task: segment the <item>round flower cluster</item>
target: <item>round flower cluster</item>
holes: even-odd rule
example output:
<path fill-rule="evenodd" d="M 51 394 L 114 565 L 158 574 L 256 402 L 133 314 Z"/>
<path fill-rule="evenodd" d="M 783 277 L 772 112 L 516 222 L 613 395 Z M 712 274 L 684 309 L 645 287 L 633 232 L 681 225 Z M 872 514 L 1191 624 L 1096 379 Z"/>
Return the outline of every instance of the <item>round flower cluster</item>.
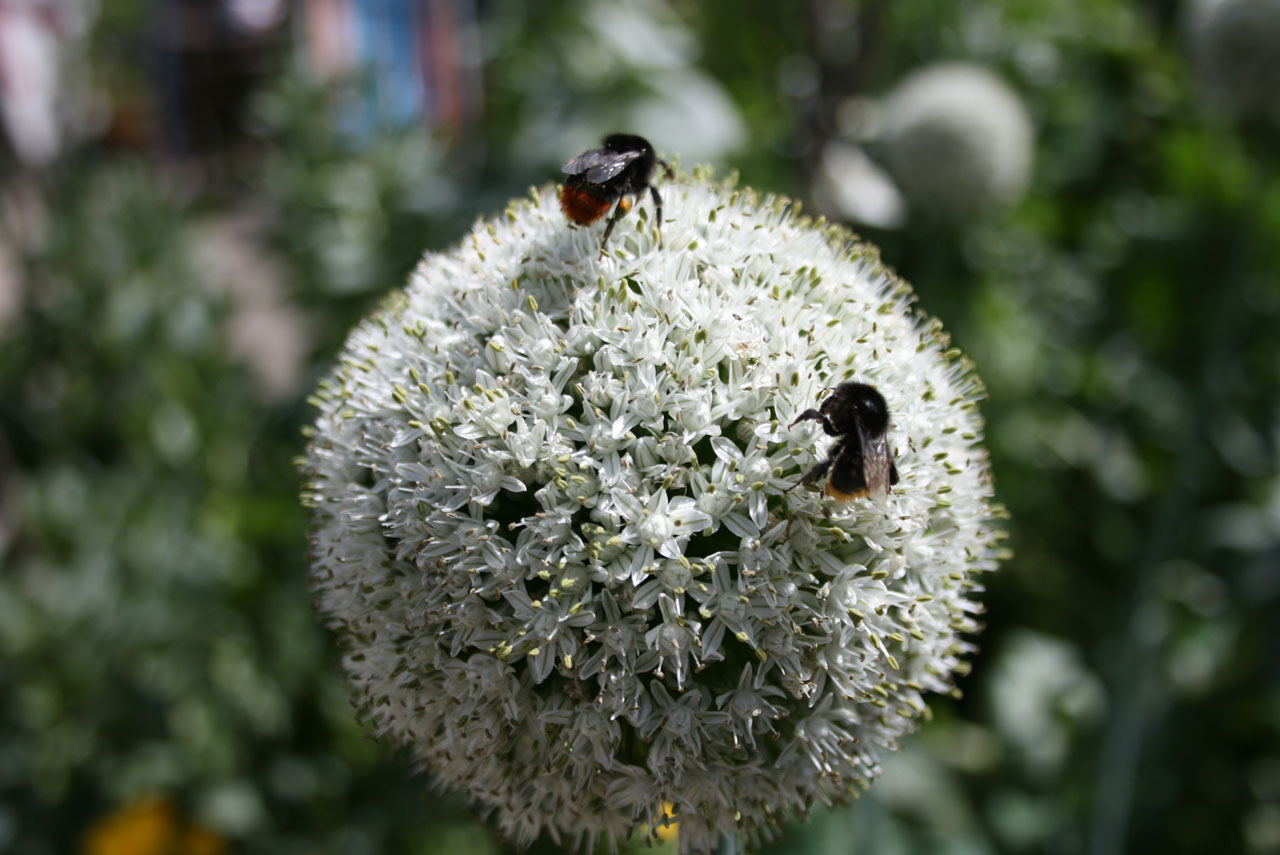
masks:
<path fill-rule="evenodd" d="M 976 628 L 978 575 L 997 564 L 991 484 L 976 405 L 981 386 L 935 323 L 910 311 L 911 291 L 847 234 L 798 217 L 784 200 L 760 198 L 696 176 L 667 184 L 663 250 L 646 204 L 621 223 L 602 257 L 599 228 L 570 228 L 547 189 L 476 228 L 459 248 L 425 258 L 406 287 L 357 328 L 315 400 L 320 410 L 304 466 L 313 513 L 312 562 L 319 607 L 346 644 L 345 664 L 363 718 L 447 784 L 464 790 L 522 845 L 543 832 L 583 847 L 655 829 L 674 815 L 685 852 L 707 851 L 724 834 L 765 832 L 789 813 L 844 798 L 877 776 L 877 756 L 926 715 L 929 692 L 951 692 Z M 798 482 L 832 446 L 813 420 L 788 426 L 831 387 L 850 378 L 878 386 L 892 411 L 888 440 L 901 478 L 889 495 L 836 503 Z"/>
<path fill-rule="evenodd" d="M 1240 114 L 1280 116 L 1280 0 L 1201 0 L 1192 7 L 1191 18 L 1192 49 L 1201 85 L 1214 106 Z"/>
<path fill-rule="evenodd" d="M 918 71 L 901 82 L 884 101 L 880 143 L 886 163 L 897 184 L 914 207 L 935 212 L 943 220 L 957 220 L 991 207 L 1015 203 L 1023 196 L 1030 180 L 1034 143 L 1033 125 L 1019 96 L 997 76 L 982 67 L 958 63 L 944 63 Z"/>

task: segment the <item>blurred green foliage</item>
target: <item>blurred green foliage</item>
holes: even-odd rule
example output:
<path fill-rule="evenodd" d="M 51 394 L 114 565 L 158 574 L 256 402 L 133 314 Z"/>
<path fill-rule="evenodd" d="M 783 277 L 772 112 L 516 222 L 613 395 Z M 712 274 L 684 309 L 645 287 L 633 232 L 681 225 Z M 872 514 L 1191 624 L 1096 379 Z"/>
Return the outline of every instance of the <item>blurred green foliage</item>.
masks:
<path fill-rule="evenodd" d="M 973 358 L 988 386 L 989 445 L 1016 555 L 988 584 L 988 628 L 963 700 L 934 704 L 935 721 L 885 762 L 887 776 L 857 803 L 791 826 L 769 852 L 1280 852 L 1280 481 L 1280 124 L 1257 119 L 1230 124 L 1205 107 L 1186 56 L 1186 11 L 1177 4 L 1055 0 L 744 3 L 626 4 L 674 50 L 661 67 L 715 80 L 736 107 L 745 133 L 719 156 L 751 185 L 801 196 L 845 98 L 880 95 L 911 70 L 940 58 L 979 61 L 999 71 L 1028 103 L 1038 131 L 1033 191 L 1017 208 L 955 227 L 916 212 L 902 230 L 863 229 Z M 337 654 L 308 607 L 304 521 L 293 464 L 309 412 L 302 398 L 357 316 L 406 275 L 423 251 L 455 240 L 470 220 L 556 174 L 569 134 L 594 138 L 659 89 L 654 55 L 600 41 L 600 3 L 570 0 L 525 9 L 495 3 L 482 20 L 488 111 L 461 139 L 439 139 L 420 129 L 386 133 L 357 145 L 333 131 L 333 97 L 292 70 L 261 94 L 251 127 L 259 139 L 245 185 L 213 199 L 178 193 L 140 158 L 83 156 L 38 179 L 50 215 L 44 228 L 9 240 L 23 285 L 20 311 L 0 327 L 0 853 L 71 853 L 93 821 L 136 797 L 163 792 L 242 852 L 500 852 L 504 846 L 453 798 L 429 795 L 429 782 L 358 731 L 333 664 Z M 247 200 L 267 212 L 252 242 L 278 266 L 285 299 L 307 320 L 307 367 L 290 394 L 266 400 L 227 337 L 237 295 L 219 286 L 199 251 L 207 222 Z M 111 12 L 107 32 L 126 32 L 129 16 Z"/>

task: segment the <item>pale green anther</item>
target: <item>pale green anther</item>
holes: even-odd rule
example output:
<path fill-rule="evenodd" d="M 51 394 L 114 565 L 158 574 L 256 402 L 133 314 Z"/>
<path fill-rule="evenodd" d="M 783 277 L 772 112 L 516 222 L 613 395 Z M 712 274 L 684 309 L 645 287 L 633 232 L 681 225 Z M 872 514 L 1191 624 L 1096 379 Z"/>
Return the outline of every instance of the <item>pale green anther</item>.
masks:
<path fill-rule="evenodd" d="M 527 299 L 527 303 L 531 311 L 538 312 L 538 303 L 533 295 L 528 295 Z"/>
<path fill-rule="evenodd" d="M 504 352 L 505 348 L 501 342 L 495 339 L 491 339 L 488 343 L 488 346 L 492 349 L 498 352 Z"/>

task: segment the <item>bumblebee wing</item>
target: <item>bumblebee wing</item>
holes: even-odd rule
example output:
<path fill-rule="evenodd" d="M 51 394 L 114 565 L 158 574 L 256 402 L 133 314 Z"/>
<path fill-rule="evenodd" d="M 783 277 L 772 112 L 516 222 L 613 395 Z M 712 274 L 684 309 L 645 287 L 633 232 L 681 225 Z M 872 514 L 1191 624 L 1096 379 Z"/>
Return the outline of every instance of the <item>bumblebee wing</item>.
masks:
<path fill-rule="evenodd" d="M 562 171 L 567 174 L 577 176 L 581 175 L 589 182 L 598 184 L 603 183 L 621 173 L 632 161 L 641 156 L 641 151 L 615 152 L 602 149 L 592 149 L 577 156 L 563 165 Z"/>
<path fill-rule="evenodd" d="M 563 164 L 562 170 L 565 174 L 576 175 L 584 173 L 594 166 L 609 158 L 609 153 L 603 149 L 591 149 L 575 157 Z"/>
<path fill-rule="evenodd" d="M 896 467 L 885 435 L 874 436 L 867 434 L 859 422 L 858 431 L 862 452 L 862 465 L 867 491 L 873 496 L 884 496 L 888 494 L 891 484 L 896 482 Z"/>

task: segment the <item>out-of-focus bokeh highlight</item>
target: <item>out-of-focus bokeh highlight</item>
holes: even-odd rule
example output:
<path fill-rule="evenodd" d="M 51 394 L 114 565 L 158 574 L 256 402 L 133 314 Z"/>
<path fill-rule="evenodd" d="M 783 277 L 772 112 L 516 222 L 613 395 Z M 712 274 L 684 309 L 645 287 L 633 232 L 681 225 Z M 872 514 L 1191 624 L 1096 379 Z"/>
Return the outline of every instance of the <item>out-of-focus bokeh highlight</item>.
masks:
<path fill-rule="evenodd" d="M 815 810 L 770 846 L 774 853 L 1280 853 L 1280 4 L 1275 0 L 864 0 L 558 0 L 0 0 L 0 853 L 117 855 L 220 853 L 499 853 L 511 850 L 462 804 L 361 732 L 348 706 L 331 640 L 310 611 L 296 457 L 309 411 L 304 396 L 355 320 L 404 279 L 423 251 L 444 246 L 612 129 L 641 133 L 684 167 L 707 161 L 761 189 L 786 193 L 871 239 L 976 362 L 989 390 L 984 409 L 1013 558 L 989 581 L 987 627 L 962 699 L 936 699 L 931 723 L 885 762 L 885 777 L 851 807 Z"/>

